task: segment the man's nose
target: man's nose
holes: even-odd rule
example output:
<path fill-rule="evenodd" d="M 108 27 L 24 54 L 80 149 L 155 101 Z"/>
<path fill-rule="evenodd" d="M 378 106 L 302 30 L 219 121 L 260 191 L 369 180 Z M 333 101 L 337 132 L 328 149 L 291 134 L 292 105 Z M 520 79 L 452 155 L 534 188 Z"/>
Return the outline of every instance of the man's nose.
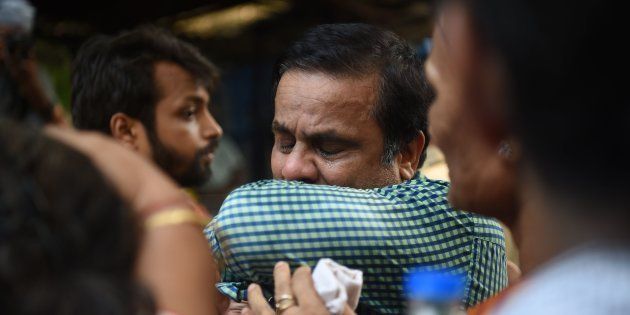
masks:
<path fill-rule="evenodd" d="M 223 131 L 221 127 L 207 109 L 201 123 L 201 128 L 202 136 L 207 139 L 218 139 L 222 137 Z"/>
<path fill-rule="evenodd" d="M 316 183 L 318 180 L 318 170 L 314 162 L 307 152 L 303 150 L 295 150 L 295 148 L 289 155 L 282 169 L 282 177 L 287 180 L 295 180 L 310 183 Z"/>

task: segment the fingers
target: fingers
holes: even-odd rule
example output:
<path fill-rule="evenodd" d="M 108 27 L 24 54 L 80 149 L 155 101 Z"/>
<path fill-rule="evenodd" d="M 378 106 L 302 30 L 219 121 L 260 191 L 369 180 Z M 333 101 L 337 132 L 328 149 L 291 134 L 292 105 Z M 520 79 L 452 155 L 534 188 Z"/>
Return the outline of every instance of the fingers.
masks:
<path fill-rule="evenodd" d="M 291 288 L 295 295 L 301 308 L 303 306 L 318 313 L 323 312 L 322 314 L 326 314 L 327 310 L 324 305 L 319 295 L 316 291 L 313 282 L 310 268 L 306 266 L 298 268 L 295 272 L 291 281 Z"/>
<path fill-rule="evenodd" d="M 264 296 L 260 287 L 256 284 L 251 284 L 248 288 L 248 301 L 249 307 L 243 308 L 241 314 L 260 315 L 274 315 L 275 313 L 268 304 Z"/>
<path fill-rule="evenodd" d="M 273 273 L 274 274 L 275 292 L 275 300 L 277 301 L 281 300 L 284 295 L 292 295 L 291 284 L 291 271 L 289 265 L 285 262 L 279 262 L 275 265 Z"/>

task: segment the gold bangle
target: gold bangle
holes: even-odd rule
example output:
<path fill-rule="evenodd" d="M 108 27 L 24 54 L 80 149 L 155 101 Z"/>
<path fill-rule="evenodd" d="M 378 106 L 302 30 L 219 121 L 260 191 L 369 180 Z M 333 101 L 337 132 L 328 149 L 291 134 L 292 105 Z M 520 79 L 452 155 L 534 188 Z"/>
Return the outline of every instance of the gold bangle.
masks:
<path fill-rule="evenodd" d="M 172 208 L 170 209 L 162 210 L 150 216 L 145 220 L 144 224 L 147 229 L 153 229 L 159 227 L 165 226 L 182 224 L 189 223 L 203 227 L 204 225 L 201 218 L 195 213 L 191 210 L 186 208 Z"/>

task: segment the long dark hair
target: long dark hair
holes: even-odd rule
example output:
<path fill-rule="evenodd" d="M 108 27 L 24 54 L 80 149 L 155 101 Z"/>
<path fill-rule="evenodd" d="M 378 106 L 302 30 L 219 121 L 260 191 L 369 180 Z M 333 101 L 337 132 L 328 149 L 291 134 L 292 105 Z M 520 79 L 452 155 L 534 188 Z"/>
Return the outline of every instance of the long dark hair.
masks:
<path fill-rule="evenodd" d="M 139 227 L 133 214 L 88 158 L 67 146 L 42 135 L 39 131 L 29 129 L 8 121 L 0 121 L 0 314 L 155 314 L 150 295 L 135 280 L 134 271 L 140 240 Z"/>

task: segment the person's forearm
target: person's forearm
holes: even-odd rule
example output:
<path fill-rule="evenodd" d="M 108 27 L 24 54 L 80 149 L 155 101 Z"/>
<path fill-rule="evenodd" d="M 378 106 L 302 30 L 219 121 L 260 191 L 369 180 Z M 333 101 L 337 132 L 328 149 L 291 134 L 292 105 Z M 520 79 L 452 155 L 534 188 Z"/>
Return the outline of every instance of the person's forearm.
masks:
<path fill-rule="evenodd" d="M 77 132 L 67 129 L 55 127 L 47 127 L 46 133 L 56 139 L 73 147 L 87 156 L 103 174 L 122 197 L 136 212 L 140 212 L 156 204 L 173 201 L 184 197 L 184 193 L 179 190 L 176 185 L 154 166 L 135 153 L 128 150 L 102 135 L 94 133 Z"/>
<path fill-rule="evenodd" d="M 139 274 L 153 290 L 159 307 L 165 310 L 173 311 L 180 315 L 197 315 L 217 314 L 216 307 L 216 296 L 214 286 L 218 279 L 215 265 L 209 253 L 208 247 L 196 226 L 188 224 L 181 224 L 150 229 L 146 232 L 142 247 L 138 269 Z"/>

